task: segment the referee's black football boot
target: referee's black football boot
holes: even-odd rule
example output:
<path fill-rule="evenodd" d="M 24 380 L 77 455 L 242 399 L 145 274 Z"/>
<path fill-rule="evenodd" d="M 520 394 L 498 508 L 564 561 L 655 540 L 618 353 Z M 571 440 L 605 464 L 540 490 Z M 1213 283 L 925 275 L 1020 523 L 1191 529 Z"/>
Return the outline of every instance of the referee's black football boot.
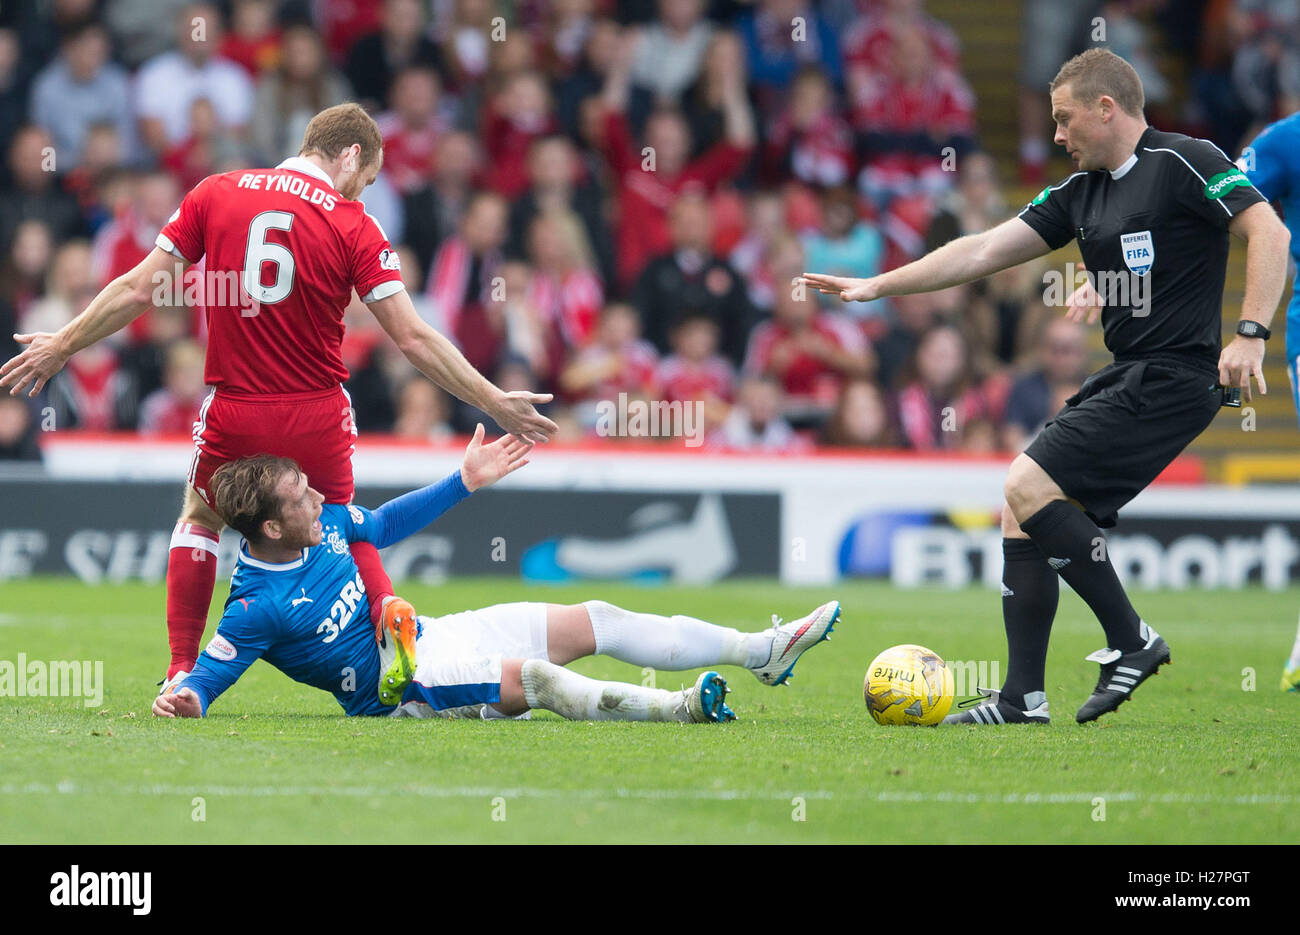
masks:
<path fill-rule="evenodd" d="M 966 709 L 947 716 L 941 723 L 947 725 L 974 724 L 987 726 L 1005 724 L 1036 724 L 1045 725 L 1050 723 L 1049 706 L 1044 692 L 1030 692 L 1025 695 L 1025 703 L 1032 706 L 1024 710 L 1001 698 L 1001 690 L 978 688 L 981 698 L 973 698 L 959 703 L 957 707 Z"/>
<path fill-rule="evenodd" d="M 1088 661 L 1098 662 L 1101 667 L 1099 680 L 1092 694 L 1076 714 L 1078 723 L 1086 723 L 1114 710 L 1129 699 L 1133 690 L 1149 677 L 1156 674 L 1159 667 L 1171 661 L 1170 647 L 1163 638 L 1144 622 L 1140 622 L 1140 634 L 1146 643 L 1143 648 L 1126 653 L 1111 649 L 1098 650 L 1086 657 Z"/>

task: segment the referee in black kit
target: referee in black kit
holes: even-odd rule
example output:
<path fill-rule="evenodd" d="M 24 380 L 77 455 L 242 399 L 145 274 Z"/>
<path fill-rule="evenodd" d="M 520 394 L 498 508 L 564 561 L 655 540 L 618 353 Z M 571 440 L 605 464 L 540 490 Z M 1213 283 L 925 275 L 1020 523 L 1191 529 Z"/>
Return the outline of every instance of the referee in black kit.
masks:
<path fill-rule="evenodd" d="M 1220 405 L 1250 398 L 1250 378 L 1266 393 L 1262 370 L 1268 327 L 1284 290 L 1289 234 L 1269 204 L 1224 154 L 1210 142 L 1150 128 L 1143 117 L 1144 94 L 1138 75 L 1125 60 L 1097 47 L 1066 61 L 1050 86 L 1056 143 L 1066 148 L 1080 170 L 1042 192 L 1017 216 L 985 232 L 958 238 L 910 264 L 866 280 L 805 273 L 803 283 L 847 301 L 932 291 L 981 278 L 1077 241 L 1093 284 L 1077 290 L 1067 303 L 1069 317 L 1094 321 L 1100 310 L 1106 343 L 1116 360 L 1091 376 L 1010 468 L 1004 487 L 1002 605 L 1009 650 L 1007 679 L 981 703 L 948 717 L 944 723 L 1049 723 L 1050 715 L 1044 687 L 1047 648 L 1059 593 L 1058 574 L 1086 601 L 1104 628 L 1108 647 L 1087 657 L 1102 667 L 1097 687 L 1076 714 L 1081 723 L 1116 709 L 1170 657 L 1170 646 L 1133 608 L 1106 554 L 1099 528 L 1114 526 L 1118 510 L 1140 492 L 1210 423 Z M 1230 233 L 1247 241 L 1247 283 L 1236 338 L 1221 350 L 1221 309 Z"/>

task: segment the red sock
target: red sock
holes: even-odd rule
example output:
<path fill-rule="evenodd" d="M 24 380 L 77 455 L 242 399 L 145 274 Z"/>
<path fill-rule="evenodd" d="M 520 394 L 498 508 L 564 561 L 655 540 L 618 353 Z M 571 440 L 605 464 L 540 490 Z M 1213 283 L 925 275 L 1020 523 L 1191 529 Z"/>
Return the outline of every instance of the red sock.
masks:
<path fill-rule="evenodd" d="M 166 674 L 169 679 L 179 670 L 193 671 L 211 602 L 216 576 L 219 533 L 193 523 L 178 522 L 171 538 L 166 582 L 167 596 L 167 622 L 171 661 Z"/>
<path fill-rule="evenodd" d="M 395 593 L 390 579 L 382 564 L 378 551 L 372 544 L 364 542 L 351 542 L 350 547 L 352 556 L 359 570 L 369 601 L 372 623 L 378 625 L 382 612 L 383 599 Z"/>

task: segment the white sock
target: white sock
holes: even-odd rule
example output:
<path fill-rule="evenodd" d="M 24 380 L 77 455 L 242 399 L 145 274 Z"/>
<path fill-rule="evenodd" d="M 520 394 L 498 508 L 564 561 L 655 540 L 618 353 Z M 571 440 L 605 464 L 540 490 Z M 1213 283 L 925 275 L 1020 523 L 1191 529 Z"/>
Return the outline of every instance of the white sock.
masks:
<path fill-rule="evenodd" d="M 597 653 L 639 666 L 670 670 L 683 670 L 720 665 L 755 667 L 767 662 L 771 651 L 771 636 L 762 634 L 748 634 L 683 615 L 666 616 L 630 611 L 602 601 L 584 601 L 591 620 Z"/>
<path fill-rule="evenodd" d="M 591 679 L 544 660 L 531 659 L 524 662 L 521 669 L 521 678 L 526 702 L 530 707 L 551 711 L 569 720 L 673 721 L 690 722 L 683 691 L 674 692 L 625 683 Z"/>
<path fill-rule="evenodd" d="M 1293 646 L 1287 666 L 1288 670 L 1300 667 L 1300 626 L 1298 626 L 1296 640 Z"/>

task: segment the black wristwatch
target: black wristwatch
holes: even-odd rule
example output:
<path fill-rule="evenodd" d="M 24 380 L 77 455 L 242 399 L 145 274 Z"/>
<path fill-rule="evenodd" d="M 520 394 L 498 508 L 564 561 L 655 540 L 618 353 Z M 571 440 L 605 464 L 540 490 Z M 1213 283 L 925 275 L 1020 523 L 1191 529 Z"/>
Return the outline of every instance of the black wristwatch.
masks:
<path fill-rule="evenodd" d="M 1252 320 L 1247 320 L 1243 319 L 1238 322 L 1236 334 L 1252 338 L 1257 338 L 1267 341 L 1271 336 L 1271 331 L 1261 324 Z"/>

